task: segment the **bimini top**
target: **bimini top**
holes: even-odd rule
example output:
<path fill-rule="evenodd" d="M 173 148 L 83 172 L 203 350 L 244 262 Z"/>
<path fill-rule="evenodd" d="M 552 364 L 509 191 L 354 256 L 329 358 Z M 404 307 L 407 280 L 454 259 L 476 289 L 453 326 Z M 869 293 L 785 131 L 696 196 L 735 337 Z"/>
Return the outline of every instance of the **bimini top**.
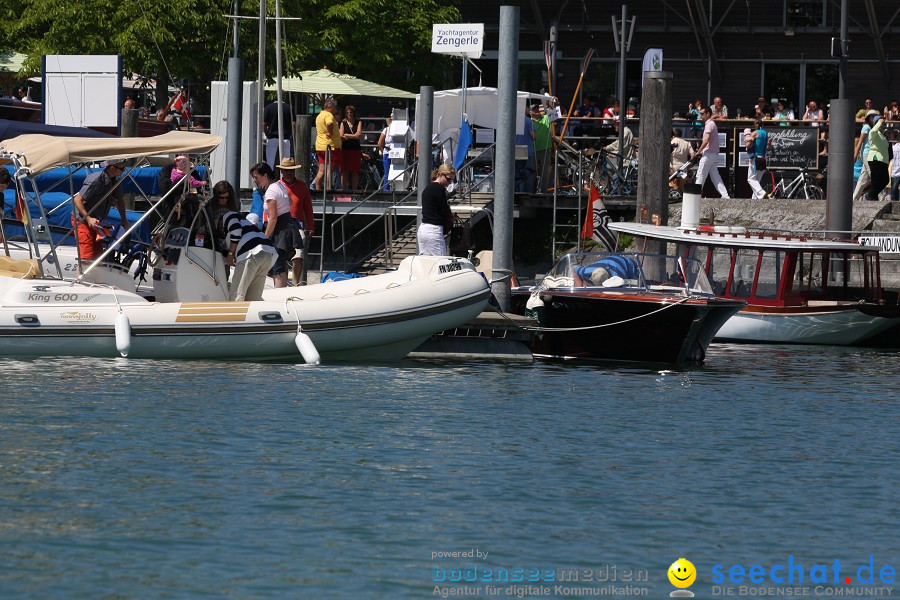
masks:
<path fill-rule="evenodd" d="M 694 228 L 663 226 L 641 223 L 611 222 L 608 227 L 615 232 L 637 237 L 650 238 L 675 243 L 737 247 L 760 249 L 772 249 L 843 252 L 879 251 L 879 247 L 862 245 L 857 242 L 846 240 L 815 238 L 811 233 L 784 233 L 757 231 L 748 231 L 745 227 L 723 226 L 701 226 Z"/>
<path fill-rule="evenodd" d="M 0 157 L 8 159 L 14 154 L 18 156 L 18 162 L 33 175 L 55 168 L 75 163 L 95 162 L 115 158 L 128 158 L 141 157 L 158 154 L 208 153 L 220 144 L 222 137 L 205 134 L 181 131 L 172 131 L 155 137 L 96 138 L 58 137 L 39 134 L 23 135 L 0 142 Z"/>

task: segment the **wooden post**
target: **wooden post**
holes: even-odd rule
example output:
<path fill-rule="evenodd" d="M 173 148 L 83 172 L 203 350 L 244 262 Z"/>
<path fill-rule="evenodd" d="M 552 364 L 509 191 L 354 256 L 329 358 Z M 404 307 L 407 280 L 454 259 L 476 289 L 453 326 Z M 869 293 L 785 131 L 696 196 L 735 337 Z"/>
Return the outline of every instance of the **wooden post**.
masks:
<path fill-rule="evenodd" d="M 139 111 L 135 109 L 122 108 L 121 113 L 121 137 L 138 137 L 138 117 Z M 125 193 L 123 197 L 127 210 L 134 210 L 135 206 L 135 193 Z"/>
<path fill-rule="evenodd" d="M 671 152 L 672 72 L 645 72 L 640 117 L 639 144 L 639 163 L 637 193 L 637 208 L 636 221 L 640 220 L 640 206 L 646 206 L 650 214 L 650 222 L 658 221 L 660 225 L 668 225 L 668 188 L 667 181 Z M 665 253 L 665 243 L 658 242 L 654 245 L 648 244 L 646 252 Z"/>
<path fill-rule="evenodd" d="M 311 143 L 311 129 L 313 125 L 313 120 L 311 115 L 298 115 L 296 118 L 295 128 L 293 137 L 294 143 L 293 151 L 296 164 L 302 165 L 303 168 L 297 170 L 297 178 L 309 184 L 310 162 L 311 152 L 312 148 Z"/>

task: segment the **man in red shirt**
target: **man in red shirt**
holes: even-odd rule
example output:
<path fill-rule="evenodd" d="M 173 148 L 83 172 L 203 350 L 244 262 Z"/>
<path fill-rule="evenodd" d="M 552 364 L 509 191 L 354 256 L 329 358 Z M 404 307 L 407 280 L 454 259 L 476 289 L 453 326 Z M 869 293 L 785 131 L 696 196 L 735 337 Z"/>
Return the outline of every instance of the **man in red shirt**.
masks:
<path fill-rule="evenodd" d="M 302 247 L 292 260 L 293 286 L 306 285 L 306 272 L 304 267 L 311 236 L 314 232 L 314 221 L 311 197 L 307 184 L 296 177 L 296 169 L 302 168 L 302 165 L 297 165 L 292 157 L 282 159 L 279 165 L 281 180 L 285 186 L 291 201 L 291 215 L 298 222 L 303 240 Z"/>

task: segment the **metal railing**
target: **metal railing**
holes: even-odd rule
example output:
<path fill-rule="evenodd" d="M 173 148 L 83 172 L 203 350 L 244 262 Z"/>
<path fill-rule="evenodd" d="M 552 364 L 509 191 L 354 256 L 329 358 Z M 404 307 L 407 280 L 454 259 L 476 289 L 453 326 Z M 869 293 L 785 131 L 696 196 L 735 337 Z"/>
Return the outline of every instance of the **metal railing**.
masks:
<path fill-rule="evenodd" d="M 399 200 L 395 199 L 398 194 L 392 191 L 390 205 L 386 207 L 369 222 L 364 225 L 348 238 L 346 230 L 347 219 L 367 205 L 371 205 L 381 191 L 377 190 L 351 206 L 347 211 L 331 223 L 332 253 L 342 253 L 343 266 L 345 270 L 348 264 L 347 251 L 350 245 L 379 223 L 383 223 L 384 243 L 373 250 L 366 258 L 376 255 L 379 251 L 384 250 L 386 268 L 393 268 L 393 239 L 402 231 L 398 224 L 401 209 L 411 208 L 413 198 L 417 203 L 418 191 L 415 185 L 418 161 L 414 161 L 406 170 L 394 177 L 391 181 L 399 179 L 408 174 L 412 187 Z M 495 170 L 493 162 L 495 143 L 469 157 L 459 168 L 459 183 L 449 197 L 458 200 L 454 204 L 473 206 L 473 194 L 492 190 Z M 474 170 L 476 163 L 482 162 L 485 156 L 490 156 L 490 171 L 476 181 Z"/>

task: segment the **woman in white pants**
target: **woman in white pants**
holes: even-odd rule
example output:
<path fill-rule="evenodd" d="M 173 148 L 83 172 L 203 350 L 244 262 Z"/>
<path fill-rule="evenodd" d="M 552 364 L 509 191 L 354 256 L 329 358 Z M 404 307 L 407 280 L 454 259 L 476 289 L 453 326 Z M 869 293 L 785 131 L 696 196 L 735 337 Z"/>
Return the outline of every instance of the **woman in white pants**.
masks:
<path fill-rule="evenodd" d="M 422 191 L 422 222 L 417 231 L 418 246 L 420 255 L 427 255 L 444 256 L 448 254 L 444 237 L 445 232 L 452 224 L 453 216 L 448 204 L 446 188 L 456 180 L 456 171 L 451 165 L 443 164 L 432 172 L 432 182 Z"/>

